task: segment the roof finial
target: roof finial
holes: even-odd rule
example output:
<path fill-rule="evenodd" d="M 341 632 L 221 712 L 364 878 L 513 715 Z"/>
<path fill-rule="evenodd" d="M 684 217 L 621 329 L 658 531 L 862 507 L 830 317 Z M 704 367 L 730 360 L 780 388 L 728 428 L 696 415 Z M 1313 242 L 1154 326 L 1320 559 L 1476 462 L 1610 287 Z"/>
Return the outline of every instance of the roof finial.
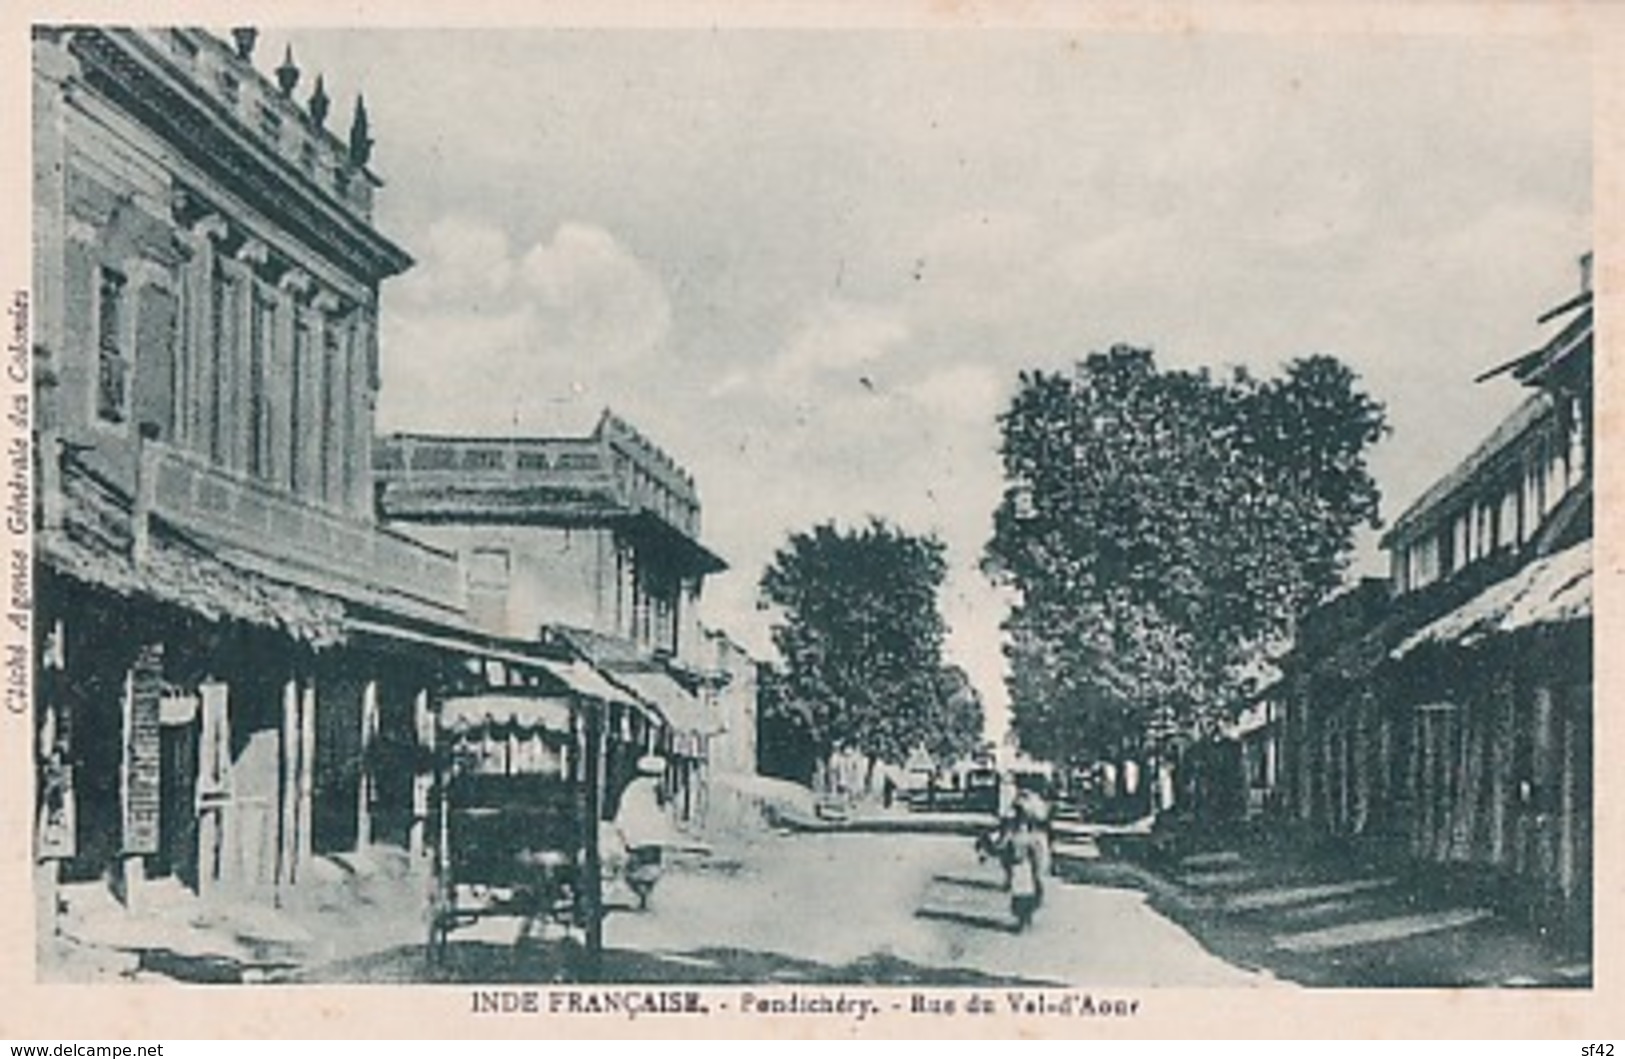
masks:
<path fill-rule="evenodd" d="M 259 32 L 254 27 L 238 27 L 231 30 L 238 58 L 247 61 L 251 60 Z"/>
<path fill-rule="evenodd" d="M 281 94 L 285 97 L 290 97 L 300 78 L 300 69 L 295 65 L 290 43 L 286 46 L 283 61 L 274 72 Z"/>
<path fill-rule="evenodd" d="M 325 89 L 323 76 L 319 73 L 307 106 L 309 114 L 319 128 L 325 125 L 325 119 L 328 113 L 330 101 Z"/>
<path fill-rule="evenodd" d="M 351 162 L 358 167 L 365 167 L 370 159 L 372 149 L 375 141 L 370 135 L 369 121 L 363 96 L 358 93 L 356 100 L 349 136 L 349 153 Z"/>

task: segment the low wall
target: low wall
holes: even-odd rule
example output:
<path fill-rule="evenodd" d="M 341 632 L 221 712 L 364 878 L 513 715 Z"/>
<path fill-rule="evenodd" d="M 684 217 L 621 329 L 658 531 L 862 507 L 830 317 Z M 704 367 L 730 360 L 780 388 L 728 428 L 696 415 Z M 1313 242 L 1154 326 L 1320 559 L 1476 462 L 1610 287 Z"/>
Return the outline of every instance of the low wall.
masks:
<path fill-rule="evenodd" d="M 710 777 L 705 830 L 711 834 L 747 834 L 782 827 L 794 827 L 817 823 L 816 800 L 811 790 L 793 782 L 755 775 L 723 773 Z"/>

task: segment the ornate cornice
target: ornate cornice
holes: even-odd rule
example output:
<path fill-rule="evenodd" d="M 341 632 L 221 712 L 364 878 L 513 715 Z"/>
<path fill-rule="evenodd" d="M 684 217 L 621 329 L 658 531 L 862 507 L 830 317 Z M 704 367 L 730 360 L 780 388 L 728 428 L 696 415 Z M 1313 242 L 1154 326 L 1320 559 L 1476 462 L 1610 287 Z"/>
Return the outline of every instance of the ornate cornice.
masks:
<path fill-rule="evenodd" d="M 182 79 L 166 71 L 155 58 L 141 54 L 139 43 L 115 30 L 84 29 L 75 31 L 69 47 L 81 64 L 86 82 L 107 95 L 194 166 L 230 190 L 340 268 L 371 285 L 410 266 L 412 260 L 407 253 L 311 183 L 287 161 L 267 151 L 211 101 L 185 92 Z"/>

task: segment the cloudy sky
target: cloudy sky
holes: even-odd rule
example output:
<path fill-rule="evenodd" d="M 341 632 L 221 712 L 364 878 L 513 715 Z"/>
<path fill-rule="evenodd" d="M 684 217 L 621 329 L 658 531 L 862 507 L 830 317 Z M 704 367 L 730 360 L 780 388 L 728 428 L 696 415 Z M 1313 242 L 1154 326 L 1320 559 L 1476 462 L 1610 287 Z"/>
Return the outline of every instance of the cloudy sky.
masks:
<path fill-rule="evenodd" d="M 706 615 L 760 650 L 769 643 L 754 584 L 786 532 L 832 517 L 847 523 L 873 513 L 946 540 L 954 567 L 945 604 L 952 650 L 996 706 L 1004 700 L 997 632 L 1002 603 L 975 568 L 1000 488 L 994 419 L 1023 368 L 1054 367 L 1119 340 L 1152 346 L 1166 364 L 1243 364 L 1268 373 L 1290 356 L 1325 351 L 1346 358 L 1389 409 L 1395 435 L 1374 455 L 1389 518 L 1464 454 L 1520 396 L 1512 383 L 1473 385 L 1473 375 L 1539 340 L 1533 317 L 1573 291 L 1590 237 L 1591 107 L 1587 58 L 1574 39 L 1074 34 L 1048 31 L 473 30 L 265 33 L 259 62 L 269 68 L 290 39 L 306 79 L 324 73 L 341 130 L 357 89 L 366 93 L 384 179 L 377 219 L 419 262 L 384 290 L 384 429 L 584 432 L 605 404 L 628 416 L 697 475 L 708 542 L 733 568 L 707 586 Z"/>

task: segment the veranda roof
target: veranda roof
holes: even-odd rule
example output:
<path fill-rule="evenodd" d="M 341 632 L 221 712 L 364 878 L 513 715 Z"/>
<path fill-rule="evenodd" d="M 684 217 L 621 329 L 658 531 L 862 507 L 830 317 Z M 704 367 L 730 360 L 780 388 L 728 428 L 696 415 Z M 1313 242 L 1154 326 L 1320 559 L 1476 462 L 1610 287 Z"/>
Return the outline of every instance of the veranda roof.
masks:
<path fill-rule="evenodd" d="M 1421 646 L 1434 643 L 1467 647 L 1494 636 L 1537 626 L 1586 619 L 1592 615 L 1592 565 L 1591 542 L 1587 540 L 1536 561 L 1492 585 L 1473 598 L 1410 635 L 1391 652 L 1391 658 L 1400 659 Z"/>

